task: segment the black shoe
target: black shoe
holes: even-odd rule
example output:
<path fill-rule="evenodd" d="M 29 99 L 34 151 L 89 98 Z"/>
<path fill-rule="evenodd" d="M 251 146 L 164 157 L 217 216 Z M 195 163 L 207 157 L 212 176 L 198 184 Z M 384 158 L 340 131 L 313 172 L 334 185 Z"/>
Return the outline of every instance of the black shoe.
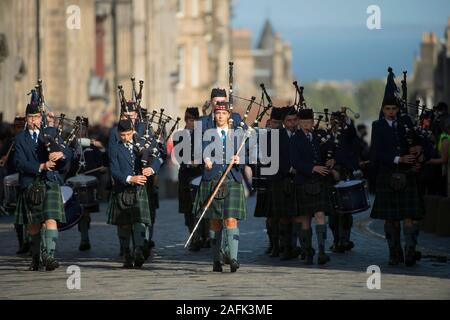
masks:
<path fill-rule="evenodd" d="M 43 265 L 45 266 L 45 270 L 48 271 L 52 271 L 59 267 L 59 264 L 57 260 L 50 256 L 47 256 L 43 258 Z"/>
<path fill-rule="evenodd" d="M 189 246 L 188 250 L 193 252 L 197 252 L 201 250 L 202 246 L 202 245 L 201 241 L 192 241 Z"/>
<path fill-rule="evenodd" d="M 326 263 L 330 261 L 330 257 L 329 256 L 324 253 L 326 252 L 319 252 L 318 257 L 318 262 L 316 262 L 320 265 L 326 264 Z"/>
<path fill-rule="evenodd" d="M 347 241 L 344 248 L 346 252 L 347 251 L 351 251 L 354 247 L 354 243 L 351 241 Z"/>
<path fill-rule="evenodd" d="M 142 251 L 143 256 L 145 260 L 146 261 L 147 261 L 151 254 L 151 249 L 148 245 L 144 245 L 144 247 Z"/>
<path fill-rule="evenodd" d="M 128 269 L 134 268 L 133 267 L 133 258 L 130 253 L 131 252 L 128 252 L 124 254 L 124 261 L 123 268 Z"/>
<path fill-rule="evenodd" d="M 414 266 L 416 263 L 415 255 L 416 253 L 415 249 L 411 247 L 406 247 L 405 250 L 405 265 L 409 267 Z"/>
<path fill-rule="evenodd" d="M 32 262 L 29 268 L 29 271 L 39 271 L 40 264 L 40 260 L 39 256 L 32 258 Z"/>
<path fill-rule="evenodd" d="M 18 254 L 23 254 L 28 253 L 30 249 L 30 245 L 29 242 L 24 242 L 17 252 L 15 253 Z"/>
<path fill-rule="evenodd" d="M 215 261 L 213 264 L 213 272 L 223 272 L 222 265 L 220 262 L 221 261 Z"/>
<path fill-rule="evenodd" d="M 232 261 L 231 259 L 230 266 L 230 272 L 233 273 L 237 271 L 238 268 L 239 270 L 240 265 L 234 258 Z"/>
<path fill-rule="evenodd" d="M 91 246 L 89 241 L 82 241 L 79 246 L 79 251 L 87 251 L 91 249 Z"/>
<path fill-rule="evenodd" d="M 135 253 L 134 266 L 136 268 L 141 268 L 143 265 L 145 261 L 144 255 L 143 254 L 141 250 L 139 250 Z"/>
<path fill-rule="evenodd" d="M 307 265 L 311 265 L 313 264 L 314 250 L 314 249 L 310 248 L 312 249 L 305 249 L 304 251 L 305 255 L 305 259 L 304 264 Z"/>

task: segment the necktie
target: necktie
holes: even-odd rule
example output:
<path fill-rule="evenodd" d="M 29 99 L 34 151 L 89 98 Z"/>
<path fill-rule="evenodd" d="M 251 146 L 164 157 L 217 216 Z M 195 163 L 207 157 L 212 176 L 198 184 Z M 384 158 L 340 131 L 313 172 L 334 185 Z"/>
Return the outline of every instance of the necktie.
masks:
<path fill-rule="evenodd" d="M 37 134 L 34 130 L 33 135 L 33 140 L 36 144 L 37 142 Z"/>
<path fill-rule="evenodd" d="M 224 145 L 226 141 L 226 134 L 225 130 L 221 130 L 221 134 L 222 142 Z"/>
<path fill-rule="evenodd" d="M 312 134 L 310 133 L 308 133 L 308 138 L 309 142 L 312 142 Z"/>

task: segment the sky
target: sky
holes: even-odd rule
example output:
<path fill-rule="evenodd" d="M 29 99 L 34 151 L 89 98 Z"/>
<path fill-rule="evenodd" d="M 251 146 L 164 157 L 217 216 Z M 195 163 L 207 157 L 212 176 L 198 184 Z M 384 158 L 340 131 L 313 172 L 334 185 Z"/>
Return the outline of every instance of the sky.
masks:
<path fill-rule="evenodd" d="M 280 33 L 284 39 L 292 43 L 294 72 L 297 79 L 301 81 L 330 80 L 352 80 L 356 81 L 372 78 L 386 78 L 387 66 L 392 66 L 395 73 L 401 75 L 401 71 L 408 70 L 411 74 L 414 54 L 420 52 L 420 44 L 423 32 L 435 32 L 439 38 L 443 38 L 450 11 L 450 0 L 315 0 L 234 0 L 232 26 L 239 28 L 247 28 L 252 30 L 254 45 L 260 35 L 265 19 L 269 18 L 275 30 Z M 368 30 L 366 23 L 369 16 L 366 9 L 371 5 L 379 6 L 381 14 L 381 30 Z"/>

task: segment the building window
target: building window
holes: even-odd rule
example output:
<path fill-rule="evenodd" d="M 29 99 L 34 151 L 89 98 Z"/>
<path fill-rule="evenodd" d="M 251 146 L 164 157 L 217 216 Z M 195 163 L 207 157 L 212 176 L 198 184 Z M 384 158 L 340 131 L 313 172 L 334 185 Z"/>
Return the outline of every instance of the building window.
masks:
<path fill-rule="evenodd" d="M 183 17 L 185 12 L 185 0 L 177 0 L 177 16 L 179 17 Z"/>
<path fill-rule="evenodd" d="M 208 14 L 212 13 L 212 0 L 204 0 L 205 2 L 205 6 L 204 10 L 206 14 Z"/>
<path fill-rule="evenodd" d="M 184 48 L 180 46 L 178 49 L 178 58 L 177 56 L 178 64 L 178 83 L 180 86 L 184 86 L 185 80 L 185 52 Z"/>
<path fill-rule="evenodd" d="M 200 55 L 199 48 L 198 46 L 194 46 L 192 50 L 191 77 L 192 87 L 196 88 L 199 87 L 200 83 Z"/>
<path fill-rule="evenodd" d="M 197 0 L 191 0 L 191 10 L 192 16 L 193 18 L 197 18 L 199 15 L 199 1 Z"/>

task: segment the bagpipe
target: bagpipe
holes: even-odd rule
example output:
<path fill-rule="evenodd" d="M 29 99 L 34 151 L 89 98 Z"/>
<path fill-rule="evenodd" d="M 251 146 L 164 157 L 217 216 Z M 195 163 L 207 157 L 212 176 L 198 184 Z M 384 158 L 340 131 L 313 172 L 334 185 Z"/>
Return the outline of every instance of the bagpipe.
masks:
<path fill-rule="evenodd" d="M 135 78 L 131 77 L 132 87 L 132 98 L 131 102 L 137 107 L 135 109 L 138 115 L 138 122 L 143 124 L 146 127 L 143 135 L 139 136 L 137 132 L 137 125 L 132 121 L 134 131 L 132 145 L 137 152 L 143 167 L 144 168 L 148 168 L 154 159 L 160 157 L 165 158 L 166 154 L 166 145 L 171 136 L 178 126 L 181 119 L 179 117 L 175 119 L 164 113 L 166 109 L 160 109 L 160 111 L 153 110 L 150 114 L 148 110 L 141 107 L 143 86 L 145 81 L 139 80 L 139 92 L 136 91 L 135 86 Z M 127 102 L 122 84 L 117 87 L 122 111 L 126 110 L 127 106 Z M 173 126 L 167 132 L 167 125 L 172 121 L 174 122 Z"/>

